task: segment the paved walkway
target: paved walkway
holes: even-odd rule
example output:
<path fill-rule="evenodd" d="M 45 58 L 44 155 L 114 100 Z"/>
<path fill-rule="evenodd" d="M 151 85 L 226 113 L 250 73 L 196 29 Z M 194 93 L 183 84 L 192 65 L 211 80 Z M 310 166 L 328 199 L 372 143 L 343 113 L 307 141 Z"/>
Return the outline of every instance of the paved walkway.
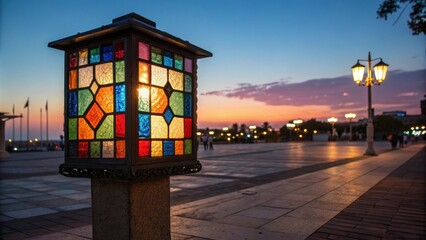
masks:
<path fill-rule="evenodd" d="M 362 195 L 396 169 L 415 156 L 417 167 L 424 166 L 424 158 L 416 154 L 424 148 L 423 143 L 399 150 L 386 152 L 377 157 L 359 157 L 360 153 L 357 149 L 347 148 L 354 151 L 350 157 L 334 157 L 330 155 L 329 160 L 324 161 L 324 155 L 313 150 L 310 161 L 305 161 L 305 154 L 298 157 L 297 152 L 303 151 L 298 144 L 285 150 L 292 153 L 293 161 L 285 163 L 272 162 L 267 165 L 268 158 L 261 158 L 263 163 L 251 163 L 250 167 L 260 167 L 261 174 L 257 175 L 246 166 L 242 166 L 242 171 L 238 171 L 238 164 L 247 163 L 241 158 L 239 163 L 235 158 L 243 155 L 249 159 L 269 155 L 273 159 L 275 154 L 279 155 L 284 153 L 269 144 L 262 146 L 263 153 L 243 153 L 236 150 L 222 151 L 218 154 L 210 156 L 206 153 L 200 154 L 207 168 L 197 180 L 204 179 L 200 185 L 192 186 L 187 176 L 180 176 L 172 180 L 172 199 L 179 199 L 172 203 L 172 239 L 304 239 L 309 238 L 314 239 L 349 235 L 338 235 L 329 231 L 334 227 L 329 223 L 336 223 L 333 219 L 346 211 L 347 207 Z M 91 239 L 90 190 L 86 179 L 73 179 L 50 175 L 2 181 L 2 187 L 10 187 L 9 192 L 0 198 L 2 203 L 16 199 L 27 199 L 24 203 L 10 203 L 3 206 L 11 207 L 15 205 L 17 210 L 9 209 L 6 215 L 2 207 L 2 239 Z M 203 185 L 214 192 L 210 197 L 186 199 L 177 193 L 200 191 Z M 34 199 L 43 200 L 45 207 L 36 204 L 39 212 L 31 217 L 38 210 L 25 211 L 30 206 L 21 206 Z M 232 190 L 221 192 L 213 187 L 225 184 Z M 229 168 L 220 166 L 222 161 L 230 161 L 237 164 Z M 29 188 L 35 189 L 33 193 L 18 191 L 16 187 Z M 410 234 L 424 238 L 424 229 L 418 228 L 419 232 Z M 214 171 L 215 168 L 228 169 L 227 173 L 221 174 L 221 171 Z M 417 188 L 417 193 L 424 193 L 424 188 Z M 394 227 L 389 234 L 399 233 Z M 36 191 L 49 194 L 33 195 Z M 323 157 L 323 162 L 316 161 L 317 157 Z M 411 174 L 405 174 L 402 183 Z M 52 184 L 52 180 L 58 184 L 57 189 Z M 58 188 L 68 192 L 58 192 Z M 17 195 L 13 199 L 13 189 Z M 62 189 L 65 183 L 68 189 Z M 357 224 L 353 229 L 360 229 Z M 209 158 L 214 161 L 208 162 Z"/>

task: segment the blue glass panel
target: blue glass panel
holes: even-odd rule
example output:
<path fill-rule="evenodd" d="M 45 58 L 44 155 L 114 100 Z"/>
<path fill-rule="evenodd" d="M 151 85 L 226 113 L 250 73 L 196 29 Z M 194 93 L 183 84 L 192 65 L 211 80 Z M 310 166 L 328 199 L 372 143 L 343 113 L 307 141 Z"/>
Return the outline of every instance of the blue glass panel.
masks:
<path fill-rule="evenodd" d="M 174 154 L 174 148 L 175 144 L 174 141 L 164 141 L 163 144 L 163 155 L 166 156 L 173 156 Z"/>
<path fill-rule="evenodd" d="M 69 92 L 68 97 L 69 102 L 68 103 L 68 112 L 69 116 L 77 116 L 78 108 L 77 92 L 73 91 L 75 92 Z"/>
<path fill-rule="evenodd" d="M 191 94 L 185 93 L 184 98 L 184 116 L 187 117 L 192 117 L 192 98 Z"/>
<path fill-rule="evenodd" d="M 102 49 L 102 57 L 103 61 L 111 61 L 113 58 L 113 49 L 112 45 L 108 45 L 110 46 L 104 46 Z"/>
<path fill-rule="evenodd" d="M 168 67 L 173 67 L 173 62 L 172 53 L 167 51 L 164 51 L 164 65 Z"/>
<path fill-rule="evenodd" d="M 100 62 L 100 52 L 99 48 L 94 48 L 89 50 L 91 51 L 89 52 L 90 56 L 90 63 L 96 63 Z"/>
<path fill-rule="evenodd" d="M 149 137 L 150 135 L 150 115 L 146 114 L 139 114 L 139 137 Z"/>
<path fill-rule="evenodd" d="M 165 112 L 164 113 L 164 117 L 167 123 L 170 124 L 171 120 L 173 119 L 174 115 L 170 109 L 171 108 L 167 108 Z"/>
<path fill-rule="evenodd" d="M 124 112 L 126 109 L 126 101 L 125 86 L 124 84 L 120 84 L 115 86 L 115 100 L 116 112 Z"/>

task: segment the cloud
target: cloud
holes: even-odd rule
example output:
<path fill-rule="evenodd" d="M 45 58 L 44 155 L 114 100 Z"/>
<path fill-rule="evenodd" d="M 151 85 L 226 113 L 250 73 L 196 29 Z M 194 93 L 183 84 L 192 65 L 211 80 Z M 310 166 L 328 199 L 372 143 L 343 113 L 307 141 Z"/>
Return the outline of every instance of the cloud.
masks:
<path fill-rule="evenodd" d="M 367 88 L 356 86 L 351 76 L 340 76 L 342 77 L 331 78 L 313 79 L 299 83 L 290 83 L 288 80 L 261 84 L 240 83 L 236 88 L 202 93 L 202 95 L 213 96 L 221 96 L 229 98 L 250 99 L 273 106 L 327 106 L 337 111 L 345 107 L 345 110 L 354 109 L 365 109 L 367 102 Z M 426 90 L 426 69 L 414 71 L 405 71 L 397 70 L 389 72 L 386 80 L 379 86 L 372 86 L 373 105 L 376 109 L 376 114 L 378 111 L 403 110 L 418 105 Z"/>

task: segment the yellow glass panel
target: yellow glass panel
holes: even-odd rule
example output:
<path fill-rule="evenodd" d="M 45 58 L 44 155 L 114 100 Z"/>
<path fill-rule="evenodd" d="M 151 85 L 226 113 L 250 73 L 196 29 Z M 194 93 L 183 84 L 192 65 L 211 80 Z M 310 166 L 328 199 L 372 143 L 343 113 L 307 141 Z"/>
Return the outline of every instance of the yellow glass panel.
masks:
<path fill-rule="evenodd" d="M 77 71 L 75 70 L 70 70 L 69 75 L 69 80 L 68 78 L 69 84 L 69 89 L 76 89 L 77 87 Z"/>
<path fill-rule="evenodd" d="M 162 114 L 166 108 L 168 104 L 168 99 L 163 89 L 155 87 L 152 87 L 151 90 L 151 112 L 154 113 L 158 113 Z"/>
<path fill-rule="evenodd" d="M 174 90 L 178 90 L 183 91 L 183 73 L 171 70 L 169 70 L 169 81 L 171 85 Z"/>
<path fill-rule="evenodd" d="M 105 158 L 113 158 L 114 156 L 114 142 L 112 141 L 104 141 L 102 144 L 102 157 Z"/>
<path fill-rule="evenodd" d="M 151 117 L 151 138 L 155 139 L 162 138 L 168 138 L 168 126 L 166 122 L 165 121 L 163 116 L 159 116 L 153 115 Z"/>
<path fill-rule="evenodd" d="M 91 85 L 90 89 L 94 95 L 95 93 L 96 95 L 96 92 L 99 87 L 97 83 L 95 82 L 97 81 L 93 81 L 92 85 Z"/>
<path fill-rule="evenodd" d="M 125 141 L 123 140 L 120 140 L 116 141 L 116 158 L 125 158 L 126 150 L 125 145 Z"/>
<path fill-rule="evenodd" d="M 154 66 L 156 65 L 151 65 L 151 84 L 159 86 L 164 87 L 167 82 L 167 69 L 162 67 Z"/>
<path fill-rule="evenodd" d="M 184 153 L 184 142 L 182 141 L 175 141 L 175 155 L 183 155 Z"/>
<path fill-rule="evenodd" d="M 94 139 L 94 133 L 92 129 L 89 125 L 84 118 L 79 118 L 78 121 L 78 139 Z"/>
<path fill-rule="evenodd" d="M 84 50 L 79 51 L 79 66 L 86 65 L 88 64 L 88 50 L 86 49 L 82 49 Z"/>
<path fill-rule="evenodd" d="M 95 76 L 98 83 L 102 85 L 113 83 L 113 65 L 112 61 L 107 63 L 95 65 Z"/>
<path fill-rule="evenodd" d="M 149 83 L 149 64 L 143 62 L 139 62 L 139 82 L 144 83 Z"/>
<path fill-rule="evenodd" d="M 151 156 L 153 157 L 157 157 L 162 156 L 162 141 L 152 141 L 151 144 Z"/>
<path fill-rule="evenodd" d="M 170 132 L 170 137 L 171 139 L 175 139 L 184 138 L 184 119 L 182 118 L 176 117 L 175 116 L 170 124 L 169 130 Z"/>
<path fill-rule="evenodd" d="M 78 69 L 79 81 L 79 88 L 88 87 L 91 83 L 93 79 L 93 67 L 91 66 L 87 66 L 89 67 L 80 68 Z"/>
<path fill-rule="evenodd" d="M 150 100 L 149 102 L 150 96 L 150 90 L 148 86 L 140 85 L 138 89 L 138 110 L 140 111 L 149 112 L 150 106 Z"/>
<path fill-rule="evenodd" d="M 107 87 L 101 87 L 96 95 L 96 100 L 97 102 L 103 110 L 107 113 L 112 113 L 114 109 L 114 98 L 113 87 L 111 86 Z"/>

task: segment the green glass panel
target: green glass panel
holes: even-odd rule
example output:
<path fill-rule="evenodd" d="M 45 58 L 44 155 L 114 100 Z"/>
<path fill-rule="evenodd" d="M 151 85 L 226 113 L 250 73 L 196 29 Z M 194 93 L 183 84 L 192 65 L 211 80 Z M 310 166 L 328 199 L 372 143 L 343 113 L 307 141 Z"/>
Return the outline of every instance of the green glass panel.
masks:
<path fill-rule="evenodd" d="M 90 157 L 95 158 L 99 158 L 101 157 L 100 146 L 101 146 L 99 141 L 93 141 L 91 142 L 90 143 Z"/>
<path fill-rule="evenodd" d="M 110 139 L 114 138 L 114 119 L 113 115 L 108 115 L 104 120 L 100 126 L 96 133 L 96 138 L 99 139 Z"/>
<path fill-rule="evenodd" d="M 120 61 L 115 63 L 115 80 L 117 83 L 126 81 L 125 80 L 125 63 L 124 61 Z"/>
<path fill-rule="evenodd" d="M 153 47 L 151 47 L 151 58 L 152 62 L 159 64 L 162 64 L 162 58 L 163 60 L 161 49 Z"/>
<path fill-rule="evenodd" d="M 170 102 L 170 106 L 174 114 L 178 116 L 183 116 L 184 114 L 183 93 L 174 91 L 176 92 L 174 92 L 172 93 L 169 100 Z"/>
<path fill-rule="evenodd" d="M 184 148 L 185 154 L 192 154 L 192 140 L 185 140 L 184 144 Z"/>
<path fill-rule="evenodd" d="M 89 89 L 86 89 L 78 91 L 78 115 L 81 116 L 85 113 L 88 107 L 91 103 L 93 100 L 93 96 L 90 90 Z"/>
<path fill-rule="evenodd" d="M 69 139 L 72 140 L 73 140 L 77 139 L 77 118 L 70 118 L 68 121 L 68 129 Z"/>
<path fill-rule="evenodd" d="M 185 92 L 192 92 L 192 77 L 189 75 L 185 74 L 184 79 L 184 88 Z"/>
<path fill-rule="evenodd" d="M 179 55 L 175 54 L 174 57 L 175 65 L 174 63 L 175 68 L 179 70 L 183 70 L 183 57 Z"/>
<path fill-rule="evenodd" d="M 143 86 L 143 85 L 139 87 L 138 92 L 138 109 L 139 111 L 148 112 L 150 111 L 150 103 L 149 98 L 150 94 L 150 90 L 148 86 Z"/>

